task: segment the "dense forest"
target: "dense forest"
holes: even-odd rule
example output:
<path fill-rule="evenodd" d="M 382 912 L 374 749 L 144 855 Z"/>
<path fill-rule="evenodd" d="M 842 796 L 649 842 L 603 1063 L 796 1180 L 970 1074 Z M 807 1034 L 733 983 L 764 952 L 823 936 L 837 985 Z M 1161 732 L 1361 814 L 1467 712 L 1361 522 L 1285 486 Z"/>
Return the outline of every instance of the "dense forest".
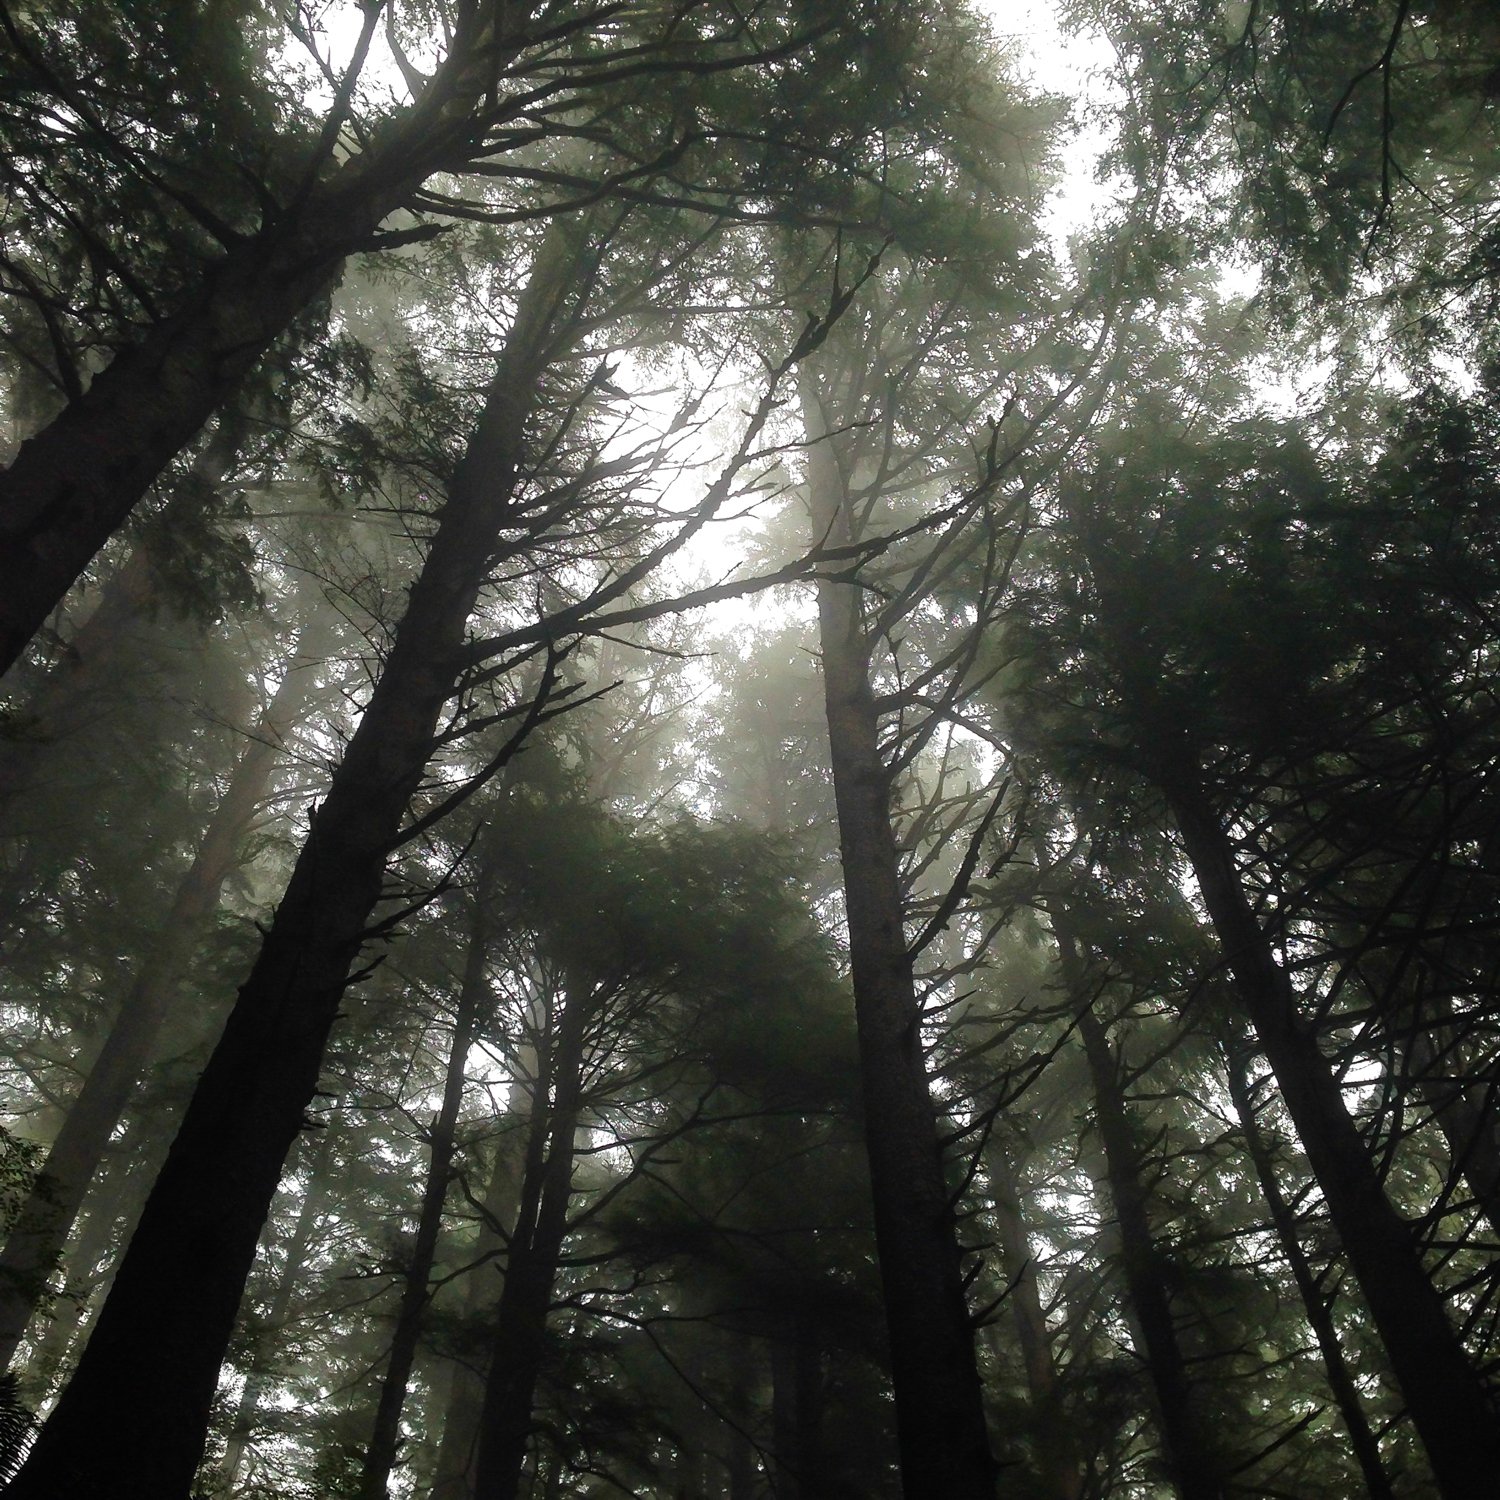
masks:
<path fill-rule="evenodd" d="M 1217 1500 L 1493 1500 L 1500 1483 L 1500 22 L 1489 0 L 1067 0 L 1054 7 L 911 0 L 0 0 L 0 1232 L 0 1487 L 10 1500 Z"/>

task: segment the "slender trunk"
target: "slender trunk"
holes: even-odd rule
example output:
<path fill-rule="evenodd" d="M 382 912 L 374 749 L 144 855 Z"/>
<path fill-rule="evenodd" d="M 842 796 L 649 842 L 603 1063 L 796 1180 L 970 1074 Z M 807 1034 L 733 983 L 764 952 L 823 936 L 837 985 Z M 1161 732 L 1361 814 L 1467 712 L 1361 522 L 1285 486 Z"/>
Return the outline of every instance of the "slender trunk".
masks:
<path fill-rule="evenodd" d="M 1300 1241 L 1295 1214 L 1282 1188 L 1269 1147 L 1261 1132 L 1254 1103 L 1244 1047 L 1232 1041 L 1222 1045 L 1227 1079 L 1247 1152 L 1254 1167 L 1269 1214 L 1303 1303 L 1305 1315 L 1315 1336 L 1324 1361 L 1329 1386 L 1339 1410 L 1371 1500 L 1395 1500 L 1380 1454 L 1379 1443 L 1366 1418 L 1354 1377 L 1346 1361 L 1330 1307 Z"/>
<path fill-rule="evenodd" d="M 1500 1426 L 1488 1390 L 1469 1360 L 1441 1297 L 1424 1267 L 1413 1227 L 1395 1211 L 1348 1109 L 1338 1081 L 1311 1028 L 1300 1018 L 1295 991 L 1276 957 L 1239 880 L 1231 840 L 1195 785 L 1189 769 L 1162 762 L 1160 780 L 1236 985 L 1360 1287 L 1445 1500 L 1479 1500 L 1492 1495 L 1500 1463 Z"/>
<path fill-rule="evenodd" d="M 746 1337 L 733 1366 L 735 1398 L 731 1408 L 734 1419 L 725 1429 L 728 1447 L 726 1459 L 727 1500 L 751 1500 L 755 1492 L 758 1469 L 755 1445 L 751 1436 L 755 1419 L 755 1381 L 758 1361 L 754 1358 L 754 1343 Z"/>
<path fill-rule="evenodd" d="M 1451 1040 L 1441 1047 L 1435 1045 L 1430 1029 L 1418 1026 L 1406 1046 L 1406 1067 L 1448 1145 L 1453 1170 L 1462 1174 L 1493 1234 L 1500 1238 L 1500 1117 L 1495 1109 L 1500 1090 L 1493 1063 L 1486 1067 L 1482 1077 L 1471 1076 Z M 1440 1022 L 1433 1030 L 1448 1033 L 1452 1028 Z"/>
<path fill-rule="evenodd" d="M 367 1447 L 357 1494 L 358 1500 L 384 1500 L 400 1444 L 401 1415 L 427 1304 L 456 1148 L 457 1125 L 463 1097 L 468 1053 L 488 994 L 487 931 L 482 890 L 476 894 L 474 915 L 440 1107 L 431 1127 L 429 1167 L 414 1239 L 404 1269 L 404 1285 L 370 1442 Z"/>
<path fill-rule="evenodd" d="M 217 1375 L 256 1246 L 286 1158 L 315 1092 L 326 1043 L 382 891 L 387 859 L 419 785 L 462 660 L 466 625 L 511 505 L 524 429 L 549 344 L 546 330 L 569 286 L 570 261 L 543 249 L 545 259 L 533 276 L 468 450 L 458 467 L 385 667 L 308 833 L 270 930 L 200 1082 L 77 1371 L 10 1490 L 10 1500 L 56 1500 L 63 1494 L 110 1493 L 117 1500 L 171 1500 L 187 1495 L 202 1449 Z"/>
<path fill-rule="evenodd" d="M 284 1259 L 266 1315 L 266 1326 L 273 1337 L 280 1334 L 288 1322 L 296 1295 L 302 1284 L 302 1274 L 314 1234 L 321 1219 L 325 1190 L 321 1171 L 326 1153 L 326 1131 L 315 1150 L 309 1172 L 308 1186 L 284 1252 Z M 234 1493 L 238 1475 L 255 1430 L 260 1403 L 270 1381 L 263 1372 L 252 1370 L 246 1377 L 229 1431 L 224 1459 L 220 1467 L 218 1493 L 226 1499 Z"/>
<path fill-rule="evenodd" d="M 105 583 L 99 603 L 69 643 L 65 654 L 41 686 L 33 702 L 23 706 L 22 735 L 5 743 L 0 760 L 0 827 L 10 834 L 18 823 L 17 810 L 26 807 L 22 799 L 54 756 L 56 744 L 84 731 L 100 716 L 100 699 L 118 686 L 123 654 L 130 648 L 132 628 L 143 616 L 153 594 L 152 563 L 148 546 L 141 542 Z"/>
<path fill-rule="evenodd" d="M 1150 664 L 1128 653 L 1132 632 L 1116 559 L 1088 517 L 1074 516 L 1098 590 L 1100 613 L 1122 645 L 1115 664 L 1135 717 L 1143 772 L 1162 794 L 1179 834 L 1244 1009 L 1272 1073 L 1382 1343 L 1444 1500 L 1479 1500 L 1494 1493 L 1494 1475 L 1500 1472 L 1500 1422 L 1489 1389 L 1474 1368 L 1451 1321 L 1443 1298 L 1426 1271 L 1414 1228 L 1390 1203 L 1372 1157 L 1347 1107 L 1339 1080 L 1319 1045 L 1316 1030 L 1301 1018 L 1296 990 L 1279 962 L 1240 879 L 1233 842 L 1204 790 L 1202 768 L 1179 717 L 1160 702 Z"/>
<path fill-rule="evenodd" d="M 868 652 L 857 585 L 825 578 L 818 585 L 820 637 L 832 774 L 837 808 L 862 1080 L 864 1129 L 871 1176 L 876 1241 L 888 1328 L 904 1500 L 993 1500 L 996 1471 L 988 1440 L 971 1321 L 963 1290 L 961 1258 L 925 1064 L 920 1016 L 905 928 L 896 845 L 891 824 L 891 779 L 879 750 L 879 712 L 868 678 Z M 809 377 L 803 376 L 803 414 L 809 449 L 809 484 L 814 542 L 849 540 L 850 517 Z"/>
<path fill-rule="evenodd" d="M 526 1455 L 536 1389 L 545 1354 L 547 1321 L 567 1227 L 587 1028 L 590 1016 L 589 993 L 584 985 L 568 982 L 547 1069 L 551 1084 L 549 1105 L 545 1110 L 545 1150 L 542 1160 L 535 1149 L 529 1151 L 518 1219 L 510 1244 L 481 1419 L 474 1500 L 516 1500 Z M 541 1133 L 533 1129 L 533 1143 Z"/>
<path fill-rule="evenodd" d="M 1052 1500 L 1080 1500 L 1082 1493 L 1081 1464 L 1061 1401 L 1051 1335 L 1044 1312 L 1018 1182 L 1005 1151 L 993 1137 L 986 1153 L 986 1168 L 1012 1320 L 1020 1350 L 1037 1431 L 1036 1454 L 1043 1495 Z"/>
<path fill-rule="evenodd" d="M 489 19 L 477 19 L 456 37 L 445 62 L 417 102 L 391 120 L 362 152 L 308 183 L 295 199 L 267 215 L 264 226 L 209 265 L 173 312 L 153 323 L 44 428 L 24 442 L 0 482 L 0 673 L 9 668 L 71 585 L 161 472 L 230 397 L 273 341 L 335 280 L 345 257 L 370 243 L 382 222 L 430 175 L 462 157 L 474 134 L 473 115 L 521 39 L 497 39 Z"/>
<path fill-rule="evenodd" d="M 1079 1011 L 1079 1030 L 1083 1041 L 1096 1104 L 1096 1124 L 1103 1149 L 1110 1197 L 1119 1234 L 1120 1259 L 1135 1324 L 1144 1346 L 1142 1351 L 1156 1399 L 1166 1466 L 1181 1500 L 1225 1500 L 1224 1467 L 1213 1447 L 1196 1404 L 1152 1230 L 1149 1203 L 1121 1077 L 1121 1063 L 1101 1023 L 1086 1006 Z M 1070 992 L 1080 993 L 1077 955 L 1066 935 L 1057 933 Z"/>
<path fill-rule="evenodd" d="M 60 743 L 98 729 L 102 703 L 118 702 L 135 687 L 132 656 L 139 648 L 135 630 L 150 617 L 157 593 L 151 542 L 141 538 L 103 584 L 97 605 L 67 642 L 62 655 L 23 710 L 24 734 L 0 745 L 0 827 L 9 832 L 24 804 L 21 800 L 48 768 Z M 218 487 L 240 451 L 241 424 L 222 420 L 192 466 L 199 484 Z M 174 497 L 157 521 L 162 528 L 171 528 L 186 501 Z"/>
<path fill-rule="evenodd" d="M 430 1500 L 471 1500 L 485 1385 L 484 1373 L 469 1362 L 454 1360 Z M 522 1153 L 511 1149 L 513 1137 L 506 1135 L 497 1145 L 492 1169 L 482 1200 L 484 1211 L 475 1248 L 475 1258 L 499 1254 L 504 1242 L 493 1225 L 514 1224 L 518 1218 Z M 493 1272 L 493 1260 L 468 1273 L 465 1290 L 465 1322 L 472 1326 L 495 1299 L 488 1290 Z"/>
<path fill-rule="evenodd" d="M 114 1185 L 107 1180 L 95 1187 L 90 1208 L 77 1239 L 68 1252 L 69 1275 L 62 1293 L 43 1327 L 36 1333 L 27 1368 L 28 1384 L 35 1389 L 51 1389 L 75 1341 L 88 1325 L 90 1308 L 96 1305 L 104 1277 L 97 1274 L 116 1245 L 116 1227 L 122 1217 L 115 1193 L 102 1191 Z M 111 1173 L 128 1171 L 127 1167 L 117 1166 Z"/>
<path fill-rule="evenodd" d="M 793 1316 L 771 1346 L 773 1450 L 776 1463 L 774 1489 L 776 1500 L 814 1500 L 822 1494 L 821 1462 L 822 1371 L 820 1353 L 813 1328 L 805 1317 Z"/>
<path fill-rule="evenodd" d="M 217 909 L 225 882 L 234 868 L 243 839 L 257 813 L 287 733 L 300 717 L 311 690 L 316 648 L 311 627 L 305 631 L 281 683 L 247 743 L 189 869 L 177 889 L 171 909 L 71 1107 L 0 1254 L 0 1367 L 9 1364 L 41 1299 L 110 1140 L 150 1056 L 206 921 Z"/>
<path fill-rule="evenodd" d="M 704 1500 L 709 1493 L 709 1459 L 711 1448 L 708 1414 L 701 1404 L 694 1404 L 690 1395 L 689 1400 L 674 1411 L 671 1421 L 675 1439 L 671 1496 L 673 1500 Z M 685 1370 L 696 1376 L 702 1375 L 690 1360 L 685 1363 Z"/>
<path fill-rule="evenodd" d="M 167 1143 L 137 1120 L 120 1146 L 109 1150 L 114 1163 L 105 1182 L 93 1189 L 84 1227 L 66 1262 L 82 1285 L 71 1323 L 55 1313 L 40 1337 L 26 1374 L 39 1386 L 52 1385 L 74 1347 L 82 1348 L 112 1282 L 120 1251 L 127 1242 L 145 1202 L 150 1183 L 165 1157 Z"/>

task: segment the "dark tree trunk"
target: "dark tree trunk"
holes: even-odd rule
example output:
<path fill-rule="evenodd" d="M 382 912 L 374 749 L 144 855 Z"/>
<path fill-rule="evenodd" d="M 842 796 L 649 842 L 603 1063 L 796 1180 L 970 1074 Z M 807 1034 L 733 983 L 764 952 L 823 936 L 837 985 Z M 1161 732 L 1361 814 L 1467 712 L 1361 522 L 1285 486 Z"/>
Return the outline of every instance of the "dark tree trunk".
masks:
<path fill-rule="evenodd" d="M 276 692 L 248 741 L 155 941 L 117 1013 L 107 1037 L 69 1111 L 0 1254 L 0 1366 L 9 1365 L 41 1298 L 110 1140 L 152 1052 L 205 924 L 217 909 L 225 881 L 235 867 L 240 846 L 259 809 L 285 737 L 305 709 L 317 649 L 307 629 Z"/>
<path fill-rule="evenodd" d="M 0 480 L 0 673 L 13 663 L 65 593 L 165 467 L 232 395 L 272 342 L 335 280 L 344 257 L 370 243 L 380 224 L 434 172 L 463 157 L 473 131 L 472 114 L 503 65 L 504 50 L 485 21 L 460 29 L 446 62 L 418 101 L 389 123 L 364 150 L 269 215 L 266 225 L 210 265 L 174 311 L 151 326 L 45 427 L 25 442 Z"/>
<path fill-rule="evenodd" d="M 1007 1289 L 1006 1300 L 1020 1349 L 1037 1430 L 1036 1454 L 1043 1495 L 1049 1500 L 1080 1500 L 1082 1493 L 1082 1467 L 1061 1402 L 1051 1334 L 1045 1318 L 1019 1187 L 1004 1145 L 992 1136 L 986 1155 L 986 1171 Z"/>
<path fill-rule="evenodd" d="M 401 1417 L 427 1304 L 456 1148 L 457 1126 L 464 1091 L 467 1057 L 489 992 L 488 975 L 488 936 L 484 909 L 485 893 L 482 887 L 476 892 L 473 922 L 446 1071 L 443 1096 L 429 1135 L 429 1167 L 415 1235 L 403 1269 L 404 1283 L 373 1428 L 362 1469 L 356 1500 L 385 1500 L 389 1478 L 399 1450 Z"/>
<path fill-rule="evenodd" d="M 505 1261 L 505 1275 L 482 1411 L 474 1491 L 475 1500 L 517 1500 L 526 1456 L 536 1390 L 546 1352 L 547 1322 L 567 1228 L 587 1031 L 591 1013 L 589 985 L 569 981 L 561 998 L 561 1010 L 537 1086 L 538 1093 L 522 1184 L 518 1217 Z"/>
<path fill-rule="evenodd" d="M 546 332 L 560 300 L 570 293 L 568 257 L 545 254 L 528 290 L 472 440 L 458 467 L 385 667 L 308 833 L 271 928 L 200 1081 L 77 1371 L 9 1492 L 13 1500 L 56 1500 L 64 1494 L 110 1493 L 117 1500 L 170 1500 L 187 1495 L 202 1449 L 217 1375 L 261 1231 L 288 1153 L 315 1093 L 326 1042 L 381 894 L 388 857 L 421 779 L 462 661 L 466 624 L 511 505 L 524 428 L 550 344 Z"/>
<path fill-rule="evenodd" d="M 778 1500 L 817 1500 L 823 1493 L 821 1451 L 822 1387 L 822 1361 L 814 1327 L 805 1316 L 793 1316 L 771 1343 L 773 1446 L 775 1460 L 774 1493 Z"/>
<path fill-rule="evenodd" d="M 1151 1223 L 1149 1200 L 1121 1076 L 1121 1062 L 1102 1024 L 1084 1004 L 1078 1018 L 1096 1104 L 1095 1116 L 1117 1228 L 1121 1265 L 1134 1323 L 1143 1344 L 1142 1353 L 1154 1391 L 1167 1471 L 1181 1500 L 1222 1500 L 1226 1494 L 1224 1466 L 1212 1444 L 1194 1396 L 1191 1376 L 1183 1353 Z M 1057 932 L 1069 992 L 1078 1000 L 1083 994 L 1078 956 L 1064 932 Z"/>
<path fill-rule="evenodd" d="M 986 1428 L 971 1320 L 964 1295 L 960 1252 L 925 1064 L 920 1016 L 905 928 L 896 845 L 891 823 L 891 778 L 879 749 L 879 712 L 868 676 L 870 648 L 863 629 L 860 589 L 849 582 L 822 579 L 818 586 L 820 637 L 831 765 L 837 807 L 861 1068 L 864 1126 L 872 1187 L 876 1241 L 888 1328 L 904 1500 L 993 1500 L 996 1472 Z M 814 542 L 841 544 L 851 539 L 847 504 L 810 380 L 803 377 L 803 417 L 809 440 L 809 484 Z"/>
<path fill-rule="evenodd" d="M 1304 1311 L 1323 1357 L 1329 1386 L 1341 1415 L 1371 1500 L 1395 1500 L 1382 1460 L 1378 1441 L 1365 1415 L 1354 1378 L 1345 1359 L 1332 1312 L 1301 1243 L 1295 1213 L 1281 1185 L 1269 1146 L 1259 1128 L 1244 1046 L 1232 1040 L 1223 1046 L 1227 1080 L 1247 1152 L 1254 1167 L 1267 1208 L 1303 1303 Z"/>
<path fill-rule="evenodd" d="M 1299 1016 L 1296 992 L 1278 962 L 1242 886 L 1229 837 L 1197 787 L 1191 768 L 1162 762 L 1159 778 L 1241 997 L 1373 1319 L 1445 1500 L 1483 1500 L 1494 1493 L 1494 1476 L 1500 1472 L 1500 1428 L 1488 1389 L 1470 1362 L 1438 1292 L 1423 1265 L 1414 1229 L 1394 1209 L 1344 1100 L 1340 1085 L 1310 1026 Z"/>

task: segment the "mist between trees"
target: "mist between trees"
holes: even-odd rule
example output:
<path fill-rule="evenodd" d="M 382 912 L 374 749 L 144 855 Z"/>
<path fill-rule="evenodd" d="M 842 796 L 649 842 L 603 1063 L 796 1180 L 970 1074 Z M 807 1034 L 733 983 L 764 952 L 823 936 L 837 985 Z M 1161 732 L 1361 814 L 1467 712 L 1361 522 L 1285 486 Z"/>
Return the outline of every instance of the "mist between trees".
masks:
<path fill-rule="evenodd" d="M 1480 1500 L 1500 1490 L 1500 1010 L 1494 998 L 1500 879 L 1499 23 L 1484 4 L 1073 0 L 1056 15 L 1063 43 L 1109 61 L 1090 103 L 1050 93 L 1002 8 L 961 4 L 394 0 L 347 4 L 7 0 L 0 7 L 0 437 L 0 901 L 0 1224 L 0 1485 L 13 1500 L 584 1500 L 1225 1500 L 1254 1497 Z M 1097 194 L 1064 244 L 1054 194 L 1102 141 Z"/>

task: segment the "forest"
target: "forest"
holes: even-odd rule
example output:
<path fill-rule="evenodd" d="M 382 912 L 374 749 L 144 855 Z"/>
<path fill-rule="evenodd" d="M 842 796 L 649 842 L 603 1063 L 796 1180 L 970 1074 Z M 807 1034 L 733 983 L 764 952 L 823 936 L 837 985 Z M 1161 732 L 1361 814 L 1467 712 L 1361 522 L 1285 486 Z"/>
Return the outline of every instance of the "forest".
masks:
<path fill-rule="evenodd" d="M 1500 12 L 1481 0 L 0 0 L 0 1494 L 33 1500 L 1495 1500 L 1500 1453 Z"/>

